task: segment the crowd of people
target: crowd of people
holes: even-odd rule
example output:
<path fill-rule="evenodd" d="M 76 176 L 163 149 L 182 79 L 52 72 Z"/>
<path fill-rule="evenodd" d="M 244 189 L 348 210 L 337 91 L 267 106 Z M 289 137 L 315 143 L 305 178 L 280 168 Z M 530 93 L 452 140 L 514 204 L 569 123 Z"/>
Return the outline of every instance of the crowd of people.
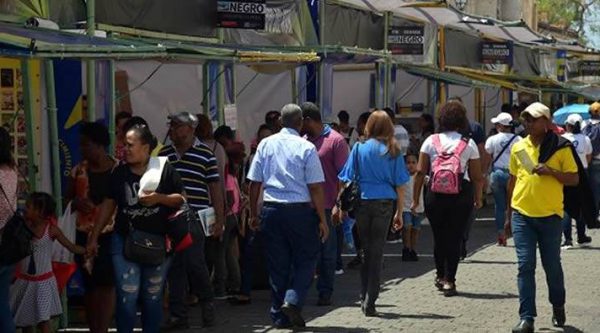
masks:
<path fill-rule="evenodd" d="M 114 318 L 118 332 L 133 332 L 140 309 L 143 332 L 189 329 L 189 306 L 200 305 L 204 327 L 216 325 L 215 300 L 226 299 L 234 305 L 250 305 L 252 288 L 262 276 L 257 268 L 265 264 L 273 297 L 269 315 L 277 328 L 305 327 L 302 310 L 315 276 L 319 307 L 334 303 L 335 277 L 348 268 L 360 268 L 360 302 L 364 316 L 377 316 L 376 303 L 380 291 L 384 244 L 403 238 L 402 261 L 419 261 L 417 244 L 422 221 L 427 217 L 433 231 L 435 268 L 434 286 L 447 298 L 458 294 L 456 279 L 459 263 L 466 255 L 468 237 L 475 211 L 482 207 L 488 186 L 493 194 L 498 245 L 505 246 L 511 234 L 514 238 L 518 262 L 519 322 L 512 332 L 532 332 L 536 314 L 535 297 L 536 248 L 539 244 L 543 267 L 547 274 L 555 327 L 565 325 L 565 290 L 560 260 L 561 234 L 566 248 L 573 246 L 571 219 L 576 219 L 578 244 L 587 244 L 586 226 L 596 224 L 600 187 L 600 102 L 590 105 L 590 121 L 578 115 L 568 116 L 563 129 L 553 124 L 550 109 L 539 102 L 514 108 L 507 104 L 493 120 L 494 133 L 486 139 L 481 124 L 468 120 L 466 109 L 460 98 L 452 98 L 440 108 L 436 129 L 433 117 L 424 113 L 419 120 L 419 132 L 411 136 L 403 125 L 395 123 L 395 112 L 389 108 L 362 113 L 353 128 L 347 111 L 338 112 L 339 123 L 326 124 L 317 104 L 287 104 L 279 111 L 268 111 L 247 151 L 232 129 L 224 125 L 214 130 L 210 118 L 183 111 L 168 117 L 168 143 L 159 143 L 145 120 L 123 112 L 117 115 L 116 151 L 114 157 L 109 154 L 110 135 L 102 123 L 83 123 L 80 130 L 81 162 L 72 170 L 65 197 L 77 216 L 75 240 L 70 240 L 58 229 L 55 202 L 50 195 L 38 192 L 28 195 L 24 216 L 33 234 L 33 254 L 14 266 L 0 265 L 0 332 L 14 333 L 16 327 L 50 333 L 50 320 L 63 311 L 52 266 L 52 245 L 55 240 L 76 255 L 76 261 L 83 276 L 87 324 L 91 332 L 107 332 Z M 3 195 L 0 199 L 0 230 L 17 210 L 17 173 L 7 130 L 0 128 L 0 176 Z M 211 212 L 212 225 L 196 228 L 187 247 L 179 251 L 167 236 L 170 222 L 184 209 L 202 213 Z M 340 255 L 349 242 L 357 255 L 344 267 Z M 168 295 L 168 317 L 163 319 L 163 296 Z"/>

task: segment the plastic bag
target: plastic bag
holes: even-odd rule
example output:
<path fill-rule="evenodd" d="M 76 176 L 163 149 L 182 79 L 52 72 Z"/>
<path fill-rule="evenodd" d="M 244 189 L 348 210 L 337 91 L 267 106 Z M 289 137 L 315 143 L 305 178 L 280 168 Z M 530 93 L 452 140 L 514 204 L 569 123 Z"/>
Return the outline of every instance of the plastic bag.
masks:
<path fill-rule="evenodd" d="M 67 239 L 74 243 L 76 238 L 76 225 L 78 216 L 77 212 L 71 209 L 71 201 L 67 206 L 64 213 L 58 220 L 58 228 L 60 229 Z M 67 249 L 58 242 L 54 242 L 53 246 L 52 261 L 55 262 L 68 264 L 74 262 L 74 255 Z"/>

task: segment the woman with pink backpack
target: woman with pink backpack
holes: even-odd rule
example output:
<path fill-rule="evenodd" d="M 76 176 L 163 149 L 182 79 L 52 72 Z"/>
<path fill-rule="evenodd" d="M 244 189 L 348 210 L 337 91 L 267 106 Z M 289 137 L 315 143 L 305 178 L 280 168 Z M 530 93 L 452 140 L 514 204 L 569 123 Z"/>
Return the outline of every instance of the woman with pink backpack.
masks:
<path fill-rule="evenodd" d="M 462 136 L 460 132 L 469 125 L 464 105 L 456 101 L 447 102 L 442 108 L 439 119 L 439 132 L 428 137 L 423 144 L 420 151 L 417 176 L 415 180 L 413 194 L 413 207 L 418 207 L 421 193 L 426 175 L 430 177 L 424 198 L 425 202 L 425 213 L 430 222 L 434 238 L 434 256 L 436 267 L 435 286 L 447 297 L 457 295 L 455 280 L 458 265 L 462 239 L 469 217 L 473 209 L 482 207 L 482 192 L 483 178 L 479 153 L 475 142 L 467 137 Z"/>

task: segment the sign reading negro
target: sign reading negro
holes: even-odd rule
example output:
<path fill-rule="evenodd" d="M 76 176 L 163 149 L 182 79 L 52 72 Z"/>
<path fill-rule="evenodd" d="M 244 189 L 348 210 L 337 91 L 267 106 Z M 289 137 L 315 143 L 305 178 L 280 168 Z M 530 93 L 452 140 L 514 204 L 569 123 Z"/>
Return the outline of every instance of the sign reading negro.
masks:
<path fill-rule="evenodd" d="M 420 26 L 391 26 L 388 31 L 388 48 L 392 54 L 399 55 L 422 55 L 424 52 L 424 27 Z"/>
<path fill-rule="evenodd" d="M 217 27 L 225 28 L 252 29 L 263 30 L 265 27 L 266 0 L 218 0 L 217 5 Z"/>
<path fill-rule="evenodd" d="M 513 51 L 511 43 L 489 42 L 481 42 L 481 62 L 484 64 L 512 64 Z"/>

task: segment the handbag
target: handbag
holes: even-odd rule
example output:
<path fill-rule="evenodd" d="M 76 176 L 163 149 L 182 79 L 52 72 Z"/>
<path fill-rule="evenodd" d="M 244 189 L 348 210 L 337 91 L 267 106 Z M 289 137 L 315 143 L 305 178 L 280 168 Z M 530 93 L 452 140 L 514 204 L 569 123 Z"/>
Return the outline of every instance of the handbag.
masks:
<path fill-rule="evenodd" d="M 13 215 L 0 232 L 0 265 L 4 265 L 7 266 L 12 265 L 29 256 L 33 253 L 33 250 L 31 242 L 33 237 L 33 232 L 29 229 L 23 216 L 15 211 L 13 211 Z M 0 183 L 0 188 L 7 203 L 11 206 L 10 201 L 2 185 Z"/>
<path fill-rule="evenodd" d="M 124 248 L 124 257 L 133 262 L 144 265 L 156 266 L 160 265 L 165 261 L 167 252 L 166 247 L 166 240 L 164 235 L 156 234 L 134 229 L 130 222 L 130 230 L 126 238 Z"/>
<path fill-rule="evenodd" d="M 191 208 L 187 202 L 184 202 L 181 207 L 176 213 L 169 217 L 167 229 L 167 234 L 173 243 L 173 247 L 175 252 L 183 251 L 192 245 L 197 237 L 201 237 L 201 230 L 199 225 L 200 223 L 195 210 Z"/>
<path fill-rule="evenodd" d="M 124 257 L 129 260 L 136 263 L 145 265 L 156 266 L 160 265 L 165 261 L 167 252 L 166 239 L 165 235 L 155 234 L 140 230 L 134 228 L 130 220 L 129 222 L 129 232 L 125 240 L 123 252 Z M 163 170 L 167 158 L 161 157 L 159 158 L 151 158 L 147 169 L 140 181 L 140 189 L 139 194 L 143 191 L 155 191 L 158 187 L 160 183 Z"/>
<path fill-rule="evenodd" d="M 358 160 L 359 156 L 358 151 L 359 151 L 360 143 L 358 143 L 353 157 L 354 161 L 354 174 L 352 180 L 346 184 L 339 198 L 337 204 L 339 208 L 343 211 L 347 212 L 350 217 L 354 218 L 360 204 L 361 198 L 361 194 L 359 182 L 359 165 Z"/>

